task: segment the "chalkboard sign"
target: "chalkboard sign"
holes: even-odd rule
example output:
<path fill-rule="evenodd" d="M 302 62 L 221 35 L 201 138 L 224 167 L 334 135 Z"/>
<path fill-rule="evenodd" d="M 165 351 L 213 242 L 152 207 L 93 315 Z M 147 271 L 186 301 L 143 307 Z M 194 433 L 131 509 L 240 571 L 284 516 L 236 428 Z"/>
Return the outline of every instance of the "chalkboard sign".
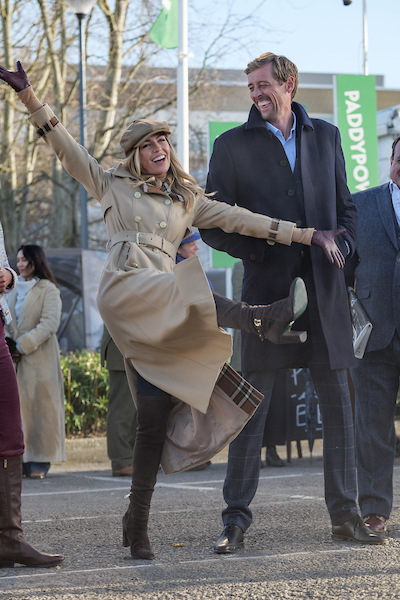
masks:
<path fill-rule="evenodd" d="M 280 398 L 285 398 L 285 435 L 287 450 L 287 459 L 289 463 L 291 459 L 291 441 L 297 442 L 298 457 L 302 456 L 301 446 L 300 441 L 307 440 L 310 452 L 312 452 L 314 440 L 322 438 L 322 421 L 317 396 L 315 392 L 309 370 L 305 368 L 300 369 L 287 369 L 281 372 L 284 376 L 276 377 L 273 392 Z"/>
<path fill-rule="evenodd" d="M 286 395 L 287 409 L 286 413 L 287 419 L 287 441 L 310 440 L 322 438 L 322 421 L 317 396 L 315 392 L 311 377 L 308 369 L 288 369 L 286 372 Z"/>

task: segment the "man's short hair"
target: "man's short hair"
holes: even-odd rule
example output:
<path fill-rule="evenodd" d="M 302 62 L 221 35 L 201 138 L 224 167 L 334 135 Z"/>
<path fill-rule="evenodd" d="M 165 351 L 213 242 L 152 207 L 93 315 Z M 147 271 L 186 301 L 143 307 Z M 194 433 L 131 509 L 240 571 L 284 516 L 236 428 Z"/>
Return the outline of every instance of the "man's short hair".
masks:
<path fill-rule="evenodd" d="M 267 52 L 248 63 L 245 73 L 247 75 L 253 71 L 270 63 L 273 63 L 273 76 L 280 84 L 284 84 L 291 75 L 294 79 L 294 85 L 292 93 L 292 99 L 295 95 L 298 87 L 299 76 L 298 78 L 298 70 L 295 64 L 284 56 L 276 55 L 270 52 Z"/>
<path fill-rule="evenodd" d="M 398 135 L 394 141 L 393 140 L 392 147 L 392 151 L 391 158 L 393 161 L 395 153 L 395 149 L 397 144 L 400 140 L 400 134 L 399 137 Z"/>

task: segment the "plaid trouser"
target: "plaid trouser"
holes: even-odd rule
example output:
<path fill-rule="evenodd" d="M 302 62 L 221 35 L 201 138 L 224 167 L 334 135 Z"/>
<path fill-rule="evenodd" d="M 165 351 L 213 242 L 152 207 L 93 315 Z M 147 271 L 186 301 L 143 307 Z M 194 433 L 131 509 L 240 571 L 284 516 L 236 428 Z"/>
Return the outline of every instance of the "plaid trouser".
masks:
<path fill-rule="evenodd" d="M 333 525 L 340 525 L 357 514 L 357 496 L 353 421 L 346 369 L 330 370 L 327 350 L 317 309 L 314 285 L 306 281 L 309 303 L 309 334 L 311 345 L 311 357 L 308 366 L 319 401 L 323 425 L 325 495 L 327 506 Z M 263 434 L 276 371 L 266 369 L 262 371 L 244 373 L 244 377 L 257 389 L 264 393 L 264 398 L 255 414 L 246 425 L 237 438 L 230 444 L 227 471 L 224 487 L 224 497 L 227 507 L 222 514 L 224 524 L 236 524 L 245 532 L 252 522 L 252 514 L 249 506 L 254 497 L 258 486 Z"/>

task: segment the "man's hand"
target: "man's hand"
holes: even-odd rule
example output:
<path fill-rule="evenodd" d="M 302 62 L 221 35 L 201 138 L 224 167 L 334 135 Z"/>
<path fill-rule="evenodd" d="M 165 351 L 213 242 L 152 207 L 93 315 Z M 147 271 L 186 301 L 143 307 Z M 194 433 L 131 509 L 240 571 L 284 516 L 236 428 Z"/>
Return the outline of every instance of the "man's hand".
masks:
<path fill-rule="evenodd" d="M 335 265 L 338 269 L 343 269 L 345 265 L 345 259 L 335 242 L 335 237 L 345 234 L 347 229 L 328 230 L 314 231 L 312 238 L 311 244 L 320 247 L 324 252 L 330 263 Z"/>
<path fill-rule="evenodd" d="M 13 88 L 17 93 L 30 86 L 31 85 L 28 77 L 19 60 L 17 63 L 17 72 L 9 71 L 0 65 L 0 78 Z"/>
<path fill-rule="evenodd" d="M 9 270 L 2 267 L 0 267 L 0 292 L 3 292 L 12 282 L 13 278 L 12 274 Z"/>

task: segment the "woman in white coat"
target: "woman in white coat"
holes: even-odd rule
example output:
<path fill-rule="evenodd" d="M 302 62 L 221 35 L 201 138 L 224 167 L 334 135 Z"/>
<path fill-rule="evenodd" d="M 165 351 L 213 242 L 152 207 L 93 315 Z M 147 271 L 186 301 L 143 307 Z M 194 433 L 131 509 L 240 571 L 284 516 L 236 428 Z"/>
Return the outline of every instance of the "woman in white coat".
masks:
<path fill-rule="evenodd" d="M 65 420 L 63 380 L 60 361 L 60 353 L 56 333 L 61 319 L 61 299 L 59 290 L 43 249 L 38 245 L 28 244 L 20 247 L 17 256 L 17 266 L 20 276 L 16 289 L 10 294 L 9 304 L 13 320 L 9 329 L 11 336 L 16 343 L 16 349 L 13 353 L 13 358 L 16 363 L 18 385 L 20 394 L 22 419 L 25 442 L 25 452 L 23 458 L 23 472 L 25 476 L 40 479 L 46 476 L 52 462 L 65 461 Z"/>
<path fill-rule="evenodd" d="M 294 223 L 284 222 L 215 201 L 206 196 L 189 174 L 184 173 L 168 140 L 170 132 L 167 123 L 145 119 L 134 121 L 121 138 L 121 145 L 126 158 L 118 167 L 105 171 L 68 133 L 48 106 L 41 103 L 35 96 L 21 63 L 15 73 L 0 67 L 0 77 L 14 89 L 31 114 L 29 119 L 45 142 L 54 150 L 68 172 L 85 186 L 89 193 L 101 203 L 109 239 L 108 246 L 109 253 L 99 286 L 98 306 L 107 327 L 125 359 L 128 379 L 133 368 L 138 375 L 137 412 L 138 426 L 133 459 L 133 473 L 129 507 L 123 519 L 123 541 L 130 549 L 133 558 L 154 559 L 147 532 L 150 504 L 165 439 L 167 419 L 173 396 L 205 413 L 225 362 L 231 354 L 231 337 L 218 326 L 245 329 L 277 343 L 302 341 L 304 332 L 290 332 L 291 322 L 305 309 L 307 302 L 304 283 L 298 279 L 293 282 L 289 298 L 267 307 L 251 307 L 213 295 L 197 256 L 175 264 L 176 251 L 191 226 L 206 228 L 220 227 L 227 231 L 289 245 L 293 242 L 320 245 L 332 261 L 343 267 L 344 260 L 334 241 L 335 232 L 317 232 L 312 229 L 297 229 Z M 231 394 L 238 395 L 238 387 Z"/>

